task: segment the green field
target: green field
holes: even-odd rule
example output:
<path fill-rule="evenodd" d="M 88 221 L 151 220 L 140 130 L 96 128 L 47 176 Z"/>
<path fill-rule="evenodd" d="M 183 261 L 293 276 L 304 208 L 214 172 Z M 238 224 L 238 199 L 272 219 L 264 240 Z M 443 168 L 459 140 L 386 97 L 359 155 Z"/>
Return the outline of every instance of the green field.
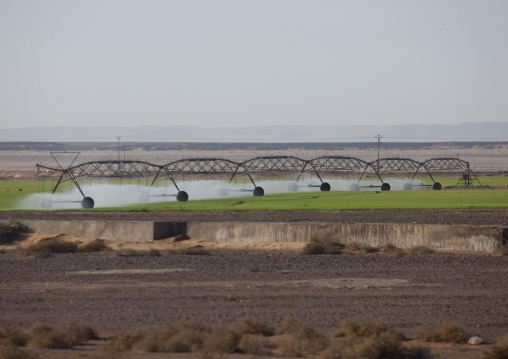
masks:
<path fill-rule="evenodd" d="M 428 190 L 394 191 L 361 190 L 356 192 L 342 191 L 321 192 L 317 189 L 311 192 L 267 194 L 262 197 L 247 196 L 204 200 L 192 200 L 192 192 L 188 202 L 178 202 L 172 197 L 166 202 L 158 202 L 128 205 L 128 206 L 96 209 L 92 210 L 150 210 L 177 211 L 188 210 L 195 211 L 226 210 L 328 210 L 351 209 L 412 209 L 435 208 L 485 208 L 508 207 L 508 189 L 501 188 L 508 183 L 508 177 L 483 177 L 479 179 L 485 187 L 473 189 L 449 189 L 445 187 L 457 184 L 457 178 L 436 178 L 443 186 L 443 190 L 439 191 Z M 17 210 L 19 203 L 28 196 L 42 192 L 48 192 L 51 188 L 51 181 L 0 181 L 0 211 Z M 76 204 L 73 210 L 81 210 L 80 205 Z"/>

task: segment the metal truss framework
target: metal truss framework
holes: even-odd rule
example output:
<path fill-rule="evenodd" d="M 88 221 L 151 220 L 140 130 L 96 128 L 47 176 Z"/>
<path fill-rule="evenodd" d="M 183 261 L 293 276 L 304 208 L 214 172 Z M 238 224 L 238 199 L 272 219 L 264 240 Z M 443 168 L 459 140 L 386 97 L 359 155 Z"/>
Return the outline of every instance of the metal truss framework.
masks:
<path fill-rule="evenodd" d="M 159 165 L 143 161 L 123 160 L 92 161 L 64 168 L 57 162 L 59 168 L 55 168 L 37 164 L 37 170 L 44 169 L 60 172 L 60 176 L 52 192 L 53 194 L 61 183 L 68 180 L 72 181 L 82 195 L 86 198 L 78 182 L 80 177 L 97 178 L 153 178 L 151 186 L 162 176 L 166 175 L 180 193 L 175 177 L 184 177 L 188 175 L 211 175 L 229 179 L 230 184 L 236 176 L 242 173 L 248 176 L 255 189 L 257 189 L 252 173 L 262 173 L 264 177 L 272 172 L 295 172 L 297 176 L 296 181 L 305 173 L 314 173 L 321 182 L 321 191 L 329 191 L 331 186 L 323 181 L 321 173 L 335 173 L 360 174 L 358 184 L 363 179 L 367 171 L 371 170 L 381 182 L 383 190 L 389 190 L 388 184 L 383 181 L 381 174 L 404 173 L 413 180 L 419 171 L 423 169 L 429 176 L 435 185 L 438 184 L 440 189 L 440 184 L 436 182 L 432 176 L 431 171 L 460 171 L 464 173 L 459 182 L 463 181 L 466 186 L 472 186 L 475 181 L 480 182 L 471 170 L 468 162 L 455 158 L 434 158 L 421 163 L 408 158 L 385 158 L 369 162 L 354 157 L 332 156 L 325 156 L 307 160 L 291 156 L 265 156 L 250 159 L 240 163 L 222 158 L 194 158 L 177 160 L 163 165 Z M 351 188 L 357 190 L 359 186 Z M 187 193 L 183 198 L 187 199 Z"/>

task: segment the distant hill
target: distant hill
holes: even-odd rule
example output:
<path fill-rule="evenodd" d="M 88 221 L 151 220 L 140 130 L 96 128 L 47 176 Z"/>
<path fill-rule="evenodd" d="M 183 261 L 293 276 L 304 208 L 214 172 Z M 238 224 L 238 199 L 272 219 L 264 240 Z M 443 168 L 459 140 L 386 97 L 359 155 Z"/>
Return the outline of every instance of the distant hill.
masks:
<path fill-rule="evenodd" d="M 377 135 L 382 135 L 384 142 L 411 142 L 472 141 L 506 141 L 508 137 L 508 122 L 476 122 L 453 125 L 356 126 L 260 126 L 221 128 L 205 128 L 189 126 L 149 126 L 127 127 L 73 127 L 67 126 L 0 129 L 0 142 L 27 141 L 104 142 L 116 141 L 116 136 L 121 136 L 121 142 L 277 142 L 372 142 Z"/>

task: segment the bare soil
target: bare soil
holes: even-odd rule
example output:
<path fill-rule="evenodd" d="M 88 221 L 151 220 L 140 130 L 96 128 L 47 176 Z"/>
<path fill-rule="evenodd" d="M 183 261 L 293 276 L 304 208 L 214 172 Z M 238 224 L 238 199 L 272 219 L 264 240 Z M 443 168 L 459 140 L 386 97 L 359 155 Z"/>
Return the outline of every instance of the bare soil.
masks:
<path fill-rule="evenodd" d="M 169 321 L 196 318 L 207 323 L 230 322 L 242 317 L 253 317 L 266 323 L 275 324 L 288 315 L 311 325 L 328 334 L 338 327 L 339 319 L 384 318 L 392 327 L 411 339 L 415 328 L 423 324 L 436 327 L 444 320 L 450 320 L 463 326 L 473 335 L 481 335 L 487 345 L 477 346 L 446 344 L 432 345 L 433 358 L 474 358 L 485 347 L 508 334 L 508 256 L 438 253 L 397 256 L 382 252 L 329 255 L 300 255 L 303 244 L 289 243 L 230 244 L 221 245 L 193 239 L 177 242 L 170 238 L 149 243 L 107 242 L 114 252 L 56 254 L 44 259 L 25 258 L 15 255 L 15 248 L 25 246 L 48 237 L 40 234 L 32 234 L 9 246 L 3 246 L 5 253 L 0 254 L 0 322 L 28 327 L 39 321 L 54 325 L 67 318 L 97 328 L 101 336 L 108 337 L 123 329 L 160 326 Z M 462 218 L 461 223 L 489 221 L 493 224 L 501 224 L 508 213 L 504 210 L 480 210 L 444 211 L 438 215 L 432 211 L 406 211 L 266 212 L 176 213 L 113 212 L 101 213 L 42 212 L 38 213 L 1 213 L 1 217 L 71 218 L 125 220 L 141 219 L 188 220 L 299 220 L 378 221 L 409 220 L 428 221 L 438 219 L 446 223 Z M 190 247 L 203 249 L 208 255 L 173 254 L 158 257 L 146 256 L 123 257 L 111 254 L 124 250 L 176 250 Z M 73 351 L 71 358 L 94 355 L 103 343 L 99 341 L 84 349 Z M 84 243 L 93 239 L 60 236 L 65 240 Z M 61 351 L 45 351 L 46 357 L 60 357 Z M 149 355 L 132 353 L 128 357 L 141 358 Z"/>

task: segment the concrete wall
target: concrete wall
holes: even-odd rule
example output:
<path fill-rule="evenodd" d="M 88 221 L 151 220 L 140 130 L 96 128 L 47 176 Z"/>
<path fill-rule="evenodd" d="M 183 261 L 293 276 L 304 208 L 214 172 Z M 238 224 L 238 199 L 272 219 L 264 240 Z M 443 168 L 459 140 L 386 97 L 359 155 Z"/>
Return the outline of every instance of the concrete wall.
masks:
<path fill-rule="evenodd" d="M 227 223 L 223 222 L 209 223 L 188 222 L 187 227 L 187 234 L 192 238 L 198 238 L 219 243 L 238 242 L 246 243 L 263 242 L 308 242 L 312 237 L 325 239 L 329 238 L 342 244 L 356 242 L 375 247 L 391 244 L 401 248 L 408 248 L 416 246 L 424 246 L 435 250 L 452 251 L 470 251 L 488 253 L 495 253 L 503 243 L 504 228 L 487 226 L 447 225 L 401 224 L 347 224 L 325 223 L 253 223 L 237 222 Z"/>
<path fill-rule="evenodd" d="M 192 238 L 221 243 L 239 242 L 244 243 L 267 242 L 308 242 L 311 238 L 328 239 L 344 244 L 355 242 L 375 247 L 391 244 L 401 248 L 408 248 L 416 246 L 423 246 L 440 251 L 470 251 L 484 253 L 496 253 L 508 238 L 508 229 L 503 227 L 456 225 L 396 224 L 381 223 L 365 224 L 310 223 L 223 222 L 177 222 L 123 221 L 65 221 L 21 220 L 22 224 L 28 227 L 31 232 L 47 234 L 70 234 L 83 237 L 135 242 L 151 241 L 185 233 Z"/>

